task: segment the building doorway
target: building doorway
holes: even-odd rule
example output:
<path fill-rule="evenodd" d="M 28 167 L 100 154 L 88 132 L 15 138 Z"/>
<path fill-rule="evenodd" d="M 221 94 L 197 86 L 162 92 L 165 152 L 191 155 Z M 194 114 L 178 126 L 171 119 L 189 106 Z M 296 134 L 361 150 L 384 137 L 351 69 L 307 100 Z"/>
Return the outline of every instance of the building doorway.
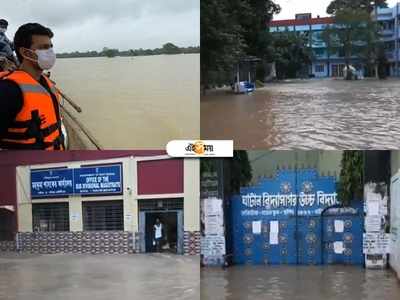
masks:
<path fill-rule="evenodd" d="M 332 77 L 344 77 L 344 72 L 345 64 L 333 64 L 332 67 Z"/>
<path fill-rule="evenodd" d="M 155 243 L 154 228 L 157 219 L 159 219 L 162 225 L 163 238 L 161 244 L 161 252 L 177 253 L 177 240 L 178 234 L 177 227 L 177 216 L 178 212 L 147 212 L 145 220 L 146 224 L 145 235 L 146 252 L 155 252 L 157 251 Z"/>
<path fill-rule="evenodd" d="M 4 208 L 0 208 L 0 241 L 13 241 L 15 237 L 16 229 L 16 225 L 14 212 Z"/>
<path fill-rule="evenodd" d="M 161 252 L 179 254 L 183 254 L 184 225 L 183 224 L 183 199 L 164 199 L 158 200 L 139 200 L 139 221 L 140 243 L 140 252 L 147 253 L 156 252 L 157 248 L 155 242 L 155 235 L 154 226 L 158 218 L 163 225 L 163 237 L 161 243 Z"/>

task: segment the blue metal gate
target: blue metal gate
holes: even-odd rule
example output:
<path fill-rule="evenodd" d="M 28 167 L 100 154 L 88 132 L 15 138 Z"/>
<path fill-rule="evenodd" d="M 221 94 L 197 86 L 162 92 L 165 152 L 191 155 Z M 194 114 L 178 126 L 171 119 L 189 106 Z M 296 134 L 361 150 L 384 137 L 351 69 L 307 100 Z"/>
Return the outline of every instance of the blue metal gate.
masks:
<path fill-rule="evenodd" d="M 264 178 L 255 186 L 242 188 L 240 195 L 232 197 L 233 251 L 234 263 L 269 264 L 311 264 L 334 263 L 362 263 L 358 256 L 362 256 L 362 231 L 362 210 L 355 209 L 343 215 L 343 210 L 338 210 L 335 215 L 333 210 L 326 208 L 338 206 L 335 177 L 329 176 L 319 176 L 315 169 L 304 169 L 300 170 L 279 170 L 274 178 Z M 349 220 L 353 226 L 349 226 Z M 332 232 L 332 228 L 337 230 Z M 351 246 L 351 251 L 347 250 Z M 343 252 L 339 254 L 341 248 Z"/>

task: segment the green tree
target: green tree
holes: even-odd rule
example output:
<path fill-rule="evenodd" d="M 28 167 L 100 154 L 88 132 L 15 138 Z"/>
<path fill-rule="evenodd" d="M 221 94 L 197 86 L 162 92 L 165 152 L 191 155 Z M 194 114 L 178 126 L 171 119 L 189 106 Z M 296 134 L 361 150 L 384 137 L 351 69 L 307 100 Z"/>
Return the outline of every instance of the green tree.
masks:
<path fill-rule="evenodd" d="M 327 63 L 328 77 L 330 76 L 330 72 L 331 56 L 337 52 L 340 45 L 338 37 L 336 32 L 333 28 L 332 26 L 328 26 L 322 31 L 321 36 L 321 38 L 325 44 L 326 48 L 327 56 Z"/>
<path fill-rule="evenodd" d="M 249 161 L 247 151 L 236 151 L 235 149 L 233 158 L 229 158 L 223 159 L 224 168 L 224 178 L 225 192 L 231 194 L 238 193 L 241 187 L 247 186 L 250 182 L 252 178 L 252 169 Z M 201 174 L 212 172 L 217 172 L 218 168 L 218 164 L 221 162 L 219 159 L 212 158 L 208 159 L 200 159 L 200 166 Z"/>
<path fill-rule="evenodd" d="M 280 79 L 289 78 L 296 78 L 302 73 L 308 76 L 308 67 L 311 62 L 312 54 L 308 46 L 308 39 L 306 35 L 296 33 L 287 31 L 288 32 L 276 33 L 273 38 L 273 47 L 275 50 L 272 57 L 276 64 L 277 77 Z"/>
<path fill-rule="evenodd" d="M 231 159 L 230 172 L 231 176 L 230 181 L 230 193 L 236 193 L 240 192 L 240 188 L 248 185 L 252 178 L 252 169 L 248 157 L 247 151 L 234 151 L 234 156 L 232 160 Z"/>
<path fill-rule="evenodd" d="M 360 10 L 355 10 L 350 8 L 346 8 L 336 12 L 335 19 L 335 27 L 332 29 L 334 34 L 338 39 L 341 46 L 343 50 L 345 58 L 345 63 L 348 70 L 350 65 L 350 61 L 353 56 L 360 55 L 356 52 L 361 50 L 359 49 L 365 46 L 365 41 L 362 40 L 362 37 L 365 36 L 368 29 L 366 25 L 370 20 L 370 15 L 366 11 Z M 352 76 L 351 72 L 347 72 L 347 78 L 345 79 L 351 80 Z"/>
<path fill-rule="evenodd" d="M 389 63 L 387 57 L 386 58 L 385 48 L 383 43 L 379 43 L 377 47 L 377 57 L 378 73 L 378 77 L 381 79 L 385 79 L 387 76 L 387 67 Z"/>
<path fill-rule="evenodd" d="M 172 55 L 173 54 L 180 54 L 181 52 L 180 48 L 172 43 L 169 42 L 169 43 L 164 44 L 162 48 L 163 53 L 166 54 Z"/>
<path fill-rule="evenodd" d="M 266 58 L 271 51 L 269 45 L 272 41 L 266 32 L 266 23 L 271 19 L 273 14 L 279 12 L 280 7 L 270 0 L 200 0 L 201 12 L 201 81 L 204 89 L 211 85 L 217 85 L 231 82 L 236 64 L 245 56 L 256 56 L 262 58 Z"/>
<path fill-rule="evenodd" d="M 111 58 L 117 56 L 119 54 L 119 50 L 117 49 L 112 49 L 105 47 L 104 47 L 102 52 L 104 56 Z"/>
<path fill-rule="evenodd" d="M 387 7 L 387 0 L 333 0 L 331 2 L 327 8 L 327 13 L 329 14 L 336 15 L 339 11 L 351 9 L 349 10 L 362 10 L 370 14 L 376 7 Z"/>
<path fill-rule="evenodd" d="M 352 151 L 344 151 L 342 155 L 341 168 L 339 183 L 338 193 L 340 202 L 344 205 L 348 205 L 354 200 L 358 200 L 362 199 L 363 195 L 363 190 L 364 166 L 363 151 Z"/>

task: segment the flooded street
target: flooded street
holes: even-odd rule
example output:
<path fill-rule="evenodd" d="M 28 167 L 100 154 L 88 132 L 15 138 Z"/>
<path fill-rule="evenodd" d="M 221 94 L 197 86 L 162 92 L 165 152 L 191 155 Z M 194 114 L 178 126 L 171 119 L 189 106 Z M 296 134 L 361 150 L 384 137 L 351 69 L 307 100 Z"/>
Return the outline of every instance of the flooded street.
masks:
<path fill-rule="evenodd" d="M 323 80 L 300 80 L 289 82 L 268 84 L 263 88 L 249 95 L 236 95 L 223 90 L 213 91 L 201 99 L 201 138 L 206 139 L 234 139 L 236 149 L 264 148 L 281 149 L 368 149 L 397 149 L 400 144 L 400 79 L 351 81 L 325 79 Z"/>
<path fill-rule="evenodd" d="M 154 300 L 174 299 L 183 300 L 200 299 L 199 294 L 200 287 L 199 278 L 199 258 L 194 256 L 190 257 L 164 254 L 146 255 L 137 254 L 131 255 L 34 255 L 0 254 L 0 299 L 5 300 L 70 300 L 74 299 L 85 300 L 135 299 Z"/>
<path fill-rule="evenodd" d="M 391 271 L 377 270 L 366 271 L 362 268 L 350 266 L 323 266 L 319 267 L 301 266 L 281 266 L 271 267 L 238 266 L 229 268 L 225 271 L 221 269 L 203 269 L 201 273 L 201 300 L 304 300 L 319 300 L 323 299 L 330 300 L 375 300 L 379 299 L 392 300 L 400 300 L 400 282 Z"/>
<path fill-rule="evenodd" d="M 66 106 L 73 114 L 92 134 L 104 149 L 163 149 L 169 140 L 176 139 L 191 139 L 199 136 L 199 69 L 200 59 L 198 54 L 187 55 L 164 55 L 154 56 L 105 58 L 107 57 L 86 58 L 58 59 L 51 77 L 56 81 L 58 86 L 84 110 L 81 114 L 77 113 L 68 105 Z"/>

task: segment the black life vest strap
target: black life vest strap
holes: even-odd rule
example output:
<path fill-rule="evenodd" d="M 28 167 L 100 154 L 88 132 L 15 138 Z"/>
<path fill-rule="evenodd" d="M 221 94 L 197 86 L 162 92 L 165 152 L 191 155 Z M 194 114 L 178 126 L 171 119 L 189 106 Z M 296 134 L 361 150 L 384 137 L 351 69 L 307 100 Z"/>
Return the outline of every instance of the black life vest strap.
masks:
<path fill-rule="evenodd" d="M 3 136 L 4 139 L 21 140 L 25 140 L 38 137 L 37 136 L 37 132 L 34 130 L 29 130 L 33 127 L 29 126 L 24 132 L 6 132 Z M 45 128 L 41 129 L 40 130 L 41 134 L 39 135 L 44 138 L 50 135 L 54 132 L 58 130 L 58 128 L 61 126 L 61 122 L 57 122 Z M 32 121 L 29 121 L 29 125 L 30 125 Z"/>

